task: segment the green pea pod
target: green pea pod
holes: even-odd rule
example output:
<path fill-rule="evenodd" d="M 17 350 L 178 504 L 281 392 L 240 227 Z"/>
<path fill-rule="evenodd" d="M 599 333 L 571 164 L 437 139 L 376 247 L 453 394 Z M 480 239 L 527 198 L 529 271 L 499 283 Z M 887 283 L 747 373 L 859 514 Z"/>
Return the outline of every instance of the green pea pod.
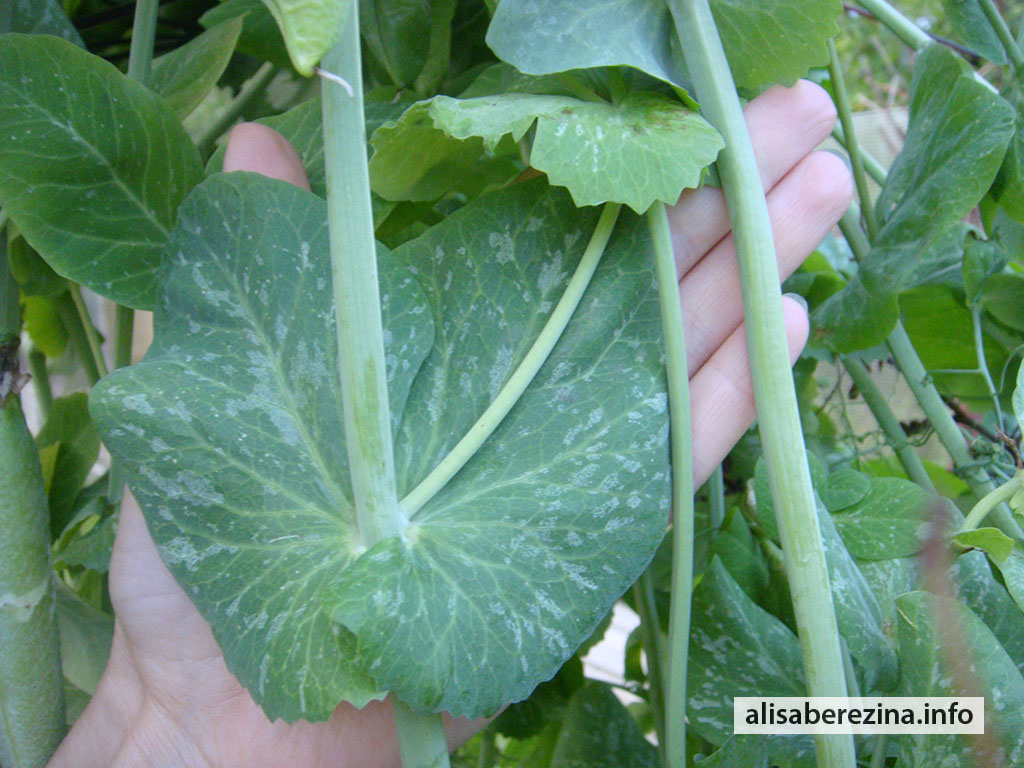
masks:
<path fill-rule="evenodd" d="M 18 395 L 11 395 L 0 407 L 0 576 L 0 765 L 16 768 L 34 768 L 45 764 L 65 733 L 64 691 L 56 621 L 55 593 L 49 558 L 48 510 L 38 454 L 24 417 Z"/>

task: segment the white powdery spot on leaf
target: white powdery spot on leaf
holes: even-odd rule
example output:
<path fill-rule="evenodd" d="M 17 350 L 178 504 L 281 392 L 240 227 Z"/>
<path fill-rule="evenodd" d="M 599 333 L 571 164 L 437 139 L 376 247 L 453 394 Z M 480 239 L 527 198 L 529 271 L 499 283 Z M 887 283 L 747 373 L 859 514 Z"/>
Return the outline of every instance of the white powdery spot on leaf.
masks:
<path fill-rule="evenodd" d="M 153 415 L 155 411 L 148 401 L 147 395 L 143 393 L 128 395 L 122 399 L 122 405 L 125 409 L 147 415 Z"/>
<path fill-rule="evenodd" d="M 515 257 L 515 246 L 514 241 L 509 232 L 491 232 L 488 237 L 488 243 L 491 248 L 495 249 L 494 258 L 498 264 L 506 264 L 512 262 Z"/>

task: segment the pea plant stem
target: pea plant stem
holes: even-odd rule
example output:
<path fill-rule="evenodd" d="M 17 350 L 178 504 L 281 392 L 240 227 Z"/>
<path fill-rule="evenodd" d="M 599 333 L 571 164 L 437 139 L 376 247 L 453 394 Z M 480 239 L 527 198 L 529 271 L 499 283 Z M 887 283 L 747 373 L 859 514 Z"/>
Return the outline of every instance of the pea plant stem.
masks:
<path fill-rule="evenodd" d="M 691 414 L 688 373 L 679 287 L 671 236 L 665 206 L 658 201 L 648 210 L 647 215 L 652 236 L 663 333 L 665 340 L 670 426 L 670 443 L 672 470 L 673 548 L 672 585 L 669 624 L 669 641 L 666 677 L 665 751 L 669 768 L 686 768 L 686 687 L 693 579 L 694 535 L 693 468 Z"/>
<path fill-rule="evenodd" d="M 842 356 L 841 363 L 855 384 L 859 393 L 885 435 L 888 444 L 892 448 L 908 476 L 913 482 L 934 493 L 936 489 L 925 469 L 921 460 L 884 396 L 879 389 L 862 361 L 852 356 Z"/>
<path fill-rule="evenodd" d="M 89 343 L 83 321 L 69 292 L 65 292 L 55 300 L 55 305 L 58 315 L 79 360 L 86 378 L 90 385 L 94 385 L 100 378 L 100 372 L 91 347 Z"/>
<path fill-rule="evenodd" d="M 670 0 L 669 4 L 685 58 L 706 116 L 722 135 L 726 143 L 717 163 L 730 215 L 739 268 L 752 377 L 760 431 L 778 520 L 810 696 L 846 696 L 843 662 L 813 488 L 807 462 L 795 390 L 791 373 L 778 270 L 770 223 L 757 165 L 733 80 L 707 0 Z M 852 736 L 822 735 L 816 737 L 817 764 L 823 768 L 853 768 L 856 764 Z"/>
<path fill-rule="evenodd" d="M 24 418 L 18 394 L 5 388 L 0 394 L 0 532 L 0 656 L 0 764 L 14 768 L 33 768 L 43 765 L 59 744 L 65 732 L 65 702 L 49 544 L 49 514 L 37 449 Z M 16 351 L 21 325 L 18 310 L 18 287 L 10 273 L 5 246 L 0 248 L 0 346 Z M 0 382 L 17 382 L 20 372 L 16 353 L 0 355 Z"/>
<path fill-rule="evenodd" d="M 979 500 L 971 510 L 960 527 L 960 532 L 970 531 L 978 527 L 990 513 L 1000 505 L 1008 501 L 1024 484 L 1024 473 L 1018 472 L 1012 479 L 991 491 Z"/>
<path fill-rule="evenodd" d="M 523 394 L 547 359 L 564 331 L 590 283 L 613 231 L 621 208 L 619 204 L 607 203 L 603 209 L 590 240 L 577 266 L 558 303 L 526 355 L 487 408 L 454 447 L 420 483 L 402 499 L 401 506 L 410 519 L 432 498 L 436 495 L 479 449 Z"/>
<path fill-rule="evenodd" d="M 999 396 L 990 373 L 984 348 L 984 340 L 981 315 L 982 309 L 980 303 L 975 303 L 971 308 L 974 343 L 979 374 L 985 382 L 989 395 L 992 401 L 998 427 L 1002 431 L 1005 427 Z"/>
<path fill-rule="evenodd" d="M 887 176 L 887 172 L 884 166 L 873 156 L 862 147 L 859 147 L 859 153 L 867 173 L 880 186 L 884 184 Z M 845 135 L 841 123 L 835 125 L 832 132 L 833 138 L 845 147 L 846 143 Z"/>
<path fill-rule="evenodd" d="M 99 378 L 106 376 L 108 372 L 98 333 L 91 319 L 80 288 L 77 284 L 69 282 L 68 290 L 81 324 Z"/>
<path fill-rule="evenodd" d="M 647 664 L 648 697 L 647 701 L 655 728 L 661 765 L 667 768 L 665 700 L 665 649 L 660 627 L 660 618 L 656 603 L 652 577 L 648 568 L 632 588 L 633 598 L 640 621 L 639 627 L 641 642 Z"/>
<path fill-rule="evenodd" d="M 865 168 L 853 124 L 853 116 L 848 93 L 834 40 L 830 38 L 827 43 L 829 55 L 829 71 L 835 103 L 845 138 L 845 146 L 850 160 L 866 231 L 873 241 L 878 233 L 878 225 L 871 202 Z"/>
<path fill-rule="evenodd" d="M 919 50 L 933 43 L 931 37 L 903 15 L 885 0 L 860 0 L 860 4 L 881 22 L 906 44 L 915 49 Z"/>
<path fill-rule="evenodd" d="M 328 217 L 333 290 L 337 322 L 338 360 L 347 453 L 358 527 L 362 544 L 368 548 L 382 540 L 402 534 L 408 522 L 397 500 L 374 233 L 368 174 L 360 55 L 359 14 L 354 10 L 348 14 L 339 41 L 324 57 L 323 68 L 348 84 L 324 80 L 322 94 Z M 447 768 L 450 761 L 440 714 L 421 715 L 394 699 L 396 728 L 404 768 Z"/>
<path fill-rule="evenodd" d="M 148 85 L 150 78 L 151 67 L 159 6 L 158 0 L 140 0 L 136 2 L 127 72 L 128 77 L 144 85 Z"/>

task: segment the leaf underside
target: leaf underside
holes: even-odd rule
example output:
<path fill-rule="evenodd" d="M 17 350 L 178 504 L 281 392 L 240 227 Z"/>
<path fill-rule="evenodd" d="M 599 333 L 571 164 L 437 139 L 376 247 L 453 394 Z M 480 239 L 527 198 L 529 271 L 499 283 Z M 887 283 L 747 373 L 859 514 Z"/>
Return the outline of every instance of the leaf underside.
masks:
<path fill-rule="evenodd" d="M 324 202 L 278 181 L 243 173 L 214 175 L 189 195 L 167 250 L 172 266 L 158 313 L 155 345 L 142 363 L 112 374 L 94 390 L 91 409 L 109 447 L 132 468 L 132 484 L 165 561 L 214 629 L 229 666 L 272 718 L 324 720 L 342 698 L 361 704 L 388 689 L 413 706 L 475 716 L 524 697 L 568 658 L 645 566 L 665 530 L 669 479 L 666 407 L 656 296 L 642 221 L 630 218 L 615 235 L 574 319 L 532 385 L 498 429 L 456 477 L 418 512 L 405 536 L 360 551 L 347 474 L 339 396 Z M 566 195 L 539 182 L 518 185 L 472 204 L 393 253 L 378 249 L 399 493 L 406 493 L 436 465 L 488 405 L 532 343 L 561 294 L 597 219 L 597 211 L 576 209 Z"/>

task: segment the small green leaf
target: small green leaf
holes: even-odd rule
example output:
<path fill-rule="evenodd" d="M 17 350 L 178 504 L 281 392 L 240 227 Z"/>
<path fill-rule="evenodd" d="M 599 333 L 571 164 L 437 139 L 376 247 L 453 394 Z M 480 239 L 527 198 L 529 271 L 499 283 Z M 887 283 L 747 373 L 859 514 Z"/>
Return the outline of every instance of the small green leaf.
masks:
<path fill-rule="evenodd" d="M 312 75 L 312 69 L 335 42 L 339 35 L 353 4 L 353 0 L 263 0 L 279 26 L 292 62 L 296 70 L 307 77 Z"/>
<path fill-rule="evenodd" d="M 51 299 L 57 298 L 67 290 L 67 281 L 58 275 L 20 235 L 10 240 L 8 246 L 8 256 L 11 273 L 19 284 L 22 296 L 39 296 Z"/>
<path fill-rule="evenodd" d="M 362 0 L 359 4 L 360 32 L 367 48 L 380 63 L 396 87 L 400 89 L 412 85 L 422 69 L 429 50 L 431 18 L 431 0 Z"/>
<path fill-rule="evenodd" d="M 108 514 L 102 518 L 85 533 L 72 538 L 55 557 L 64 566 L 79 566 L 100 573 L 108 572 L 116 532 L 118 514 Z"/>
<path fill-rule="evenodd" d="M 65 13 L 61 0 L 6 0 L 4 9 L 0 9 L 0 35 L 8 33 L 44 34 L 58 36 L 80 47 L 85 47 L 80 35 Z"/>
<path fill-rule="evenodd" d="M 63 325 L 53 300 L 45 297 L 28 295 L 23 298 L 23 320 L 26 330 L 34 345 L 48 357 L 55 358 L 59 357 L 64 353 L 67 342 L 67 333 Z"/>
<path fill-rule="evenodd" d="M 1014 330 L 1020 332 L 1024 331 L 1024 274 L 1017 273 L 994 274 L 986 281 L 982 294 L 982 301 L 986 312 Z"/>
<path fill-rule="evenodd" d="M 454 138 L 483 137 L 485 148 L 492 151 L 507 133 L 517 142 L 536 121 L 537 127 L 530 155 L 531 166 L 548 174 L 551 184 L 568 187 L 577 206 L 594 205 L 609 201 L 627 204 L 638 213 L 643 213 L 657 200 L 674 205 L 683 189 L 698 186 L 703 169 L 712 163 L 723 145 L 720 135 L 700 116 L 673 99 L 652 93 L 631 92 L 618 104 L 587 102 L 569 97 L 526 94 L 507 94 L 463 100 L 440 96 L 430 102 L 429 112 L 435 126 Z"/>
<path fill-rule="evenodd" d="M 1024 680 L 1011 659 L 989 629 L 971 610 L 959 602 L 917 590 L 897 599 L 900 620 L 898 632 L 901 664 L 900 696 L 958 696 L 969 695 L 960 685 L 972 685 L 985 699 L 985 733 L 993 735 L 998 752 L 994 757 L 997 765 L 1018 765 L 1024 752 Z M 969 737 L 950 734 L 899 735 L 900 748 L 900 765 L 909 768 L 933 768 L 938 765 L 971 765 L 975 754 Z M 959 674 L 951 674 L 950 658 L 963 665 Z"/>
<path fill-rule="evenodd" d="M 990 527 L 970 530 L 959 533 L 953 539 L 954 543 L 965 548 L 976 548 L 984 551 L 995 563 L 1004 563 L 1013 551 L 1015 545 L 1013 540 L 999 529 Z"/>
<path fill-rule="evenodd" d="M 235 49 L 243 24 L 242 19 L 236 18 L 213 27 L 179 48 L 152 61 L 151 89 L 160 94 L 171 109 L 180 118 L 185 118 L 217 82 L 224 71 Z"/>
<path fill-rule="evenodd" d="M 1014 547 L 1002 561 L 992 558 L 1003 577 L 1004 582 L 1008 591 L 1020 610 L 1024 612 L 1024 552 L 1018 547 Z"/>
<path fill-rule="evenodd" d="M 190 188 L 203 177 L 196 147 L 158 96 L 130 80 L 106 62 L 57 37 L 8 35 L 0 37 L 0 150 L 0 203 L 33 248 L 57 271 L 117 302 L 139 308 L 151 308 L 156 298 L 157 275 L 162 265 L 161 254 L 180 202 Z"/>
<path fill-rule="evenodd" d="M 828 510 L 833 513 L 845 510 L 860 502 L 872 490 L 872 482 L 871 478 L 858 471 L 846 468 L 838 470 L 828 475 L 826 487 L 819 489 L 819 493 Z"/>
<path fill-rule="evenodd" d="M 53 445 L 59 445 L 54 477 L 48 491 L 51 520 L 67 520 L 75 500 L 98 457 L 100 445 L 100 438 L 89 416 L 88 407 L 88 396 L 84 393 L 75 393 L 54 400 L 48 417 L 36 437 L 37 446 L 41 448 Z"/>
<path fill-rule="evenodd" d="M 968 235 L 965 244 L 962 270 L 968 306 L 973 306 L 980 297 L 986 280 L 1002 270 L 1007 264 L 1009 257 L 1005 249 L 999 241 L 994 239 L 985 240 L 981 239 L 973 232 Z"/>
<path fill-rule="evenodd" d="M 62 666 L 65 679 L 81 691 L 91 695 L 95 690 L 108 660 L 113 633 L 113 618 L 87 604 L 58 580 L 56 593 L 57 601 L 57 619 L 60 638 Z"/>
<path fill-rule="evenodd" d="M 550 768 L 655 768 L 660 765 L 657 751 L 645 738 L 633 717 L 615 695 L 609 685 L 595 681 L 588 681 L 575 695 L 571 701 L 550 764 Z"/>

